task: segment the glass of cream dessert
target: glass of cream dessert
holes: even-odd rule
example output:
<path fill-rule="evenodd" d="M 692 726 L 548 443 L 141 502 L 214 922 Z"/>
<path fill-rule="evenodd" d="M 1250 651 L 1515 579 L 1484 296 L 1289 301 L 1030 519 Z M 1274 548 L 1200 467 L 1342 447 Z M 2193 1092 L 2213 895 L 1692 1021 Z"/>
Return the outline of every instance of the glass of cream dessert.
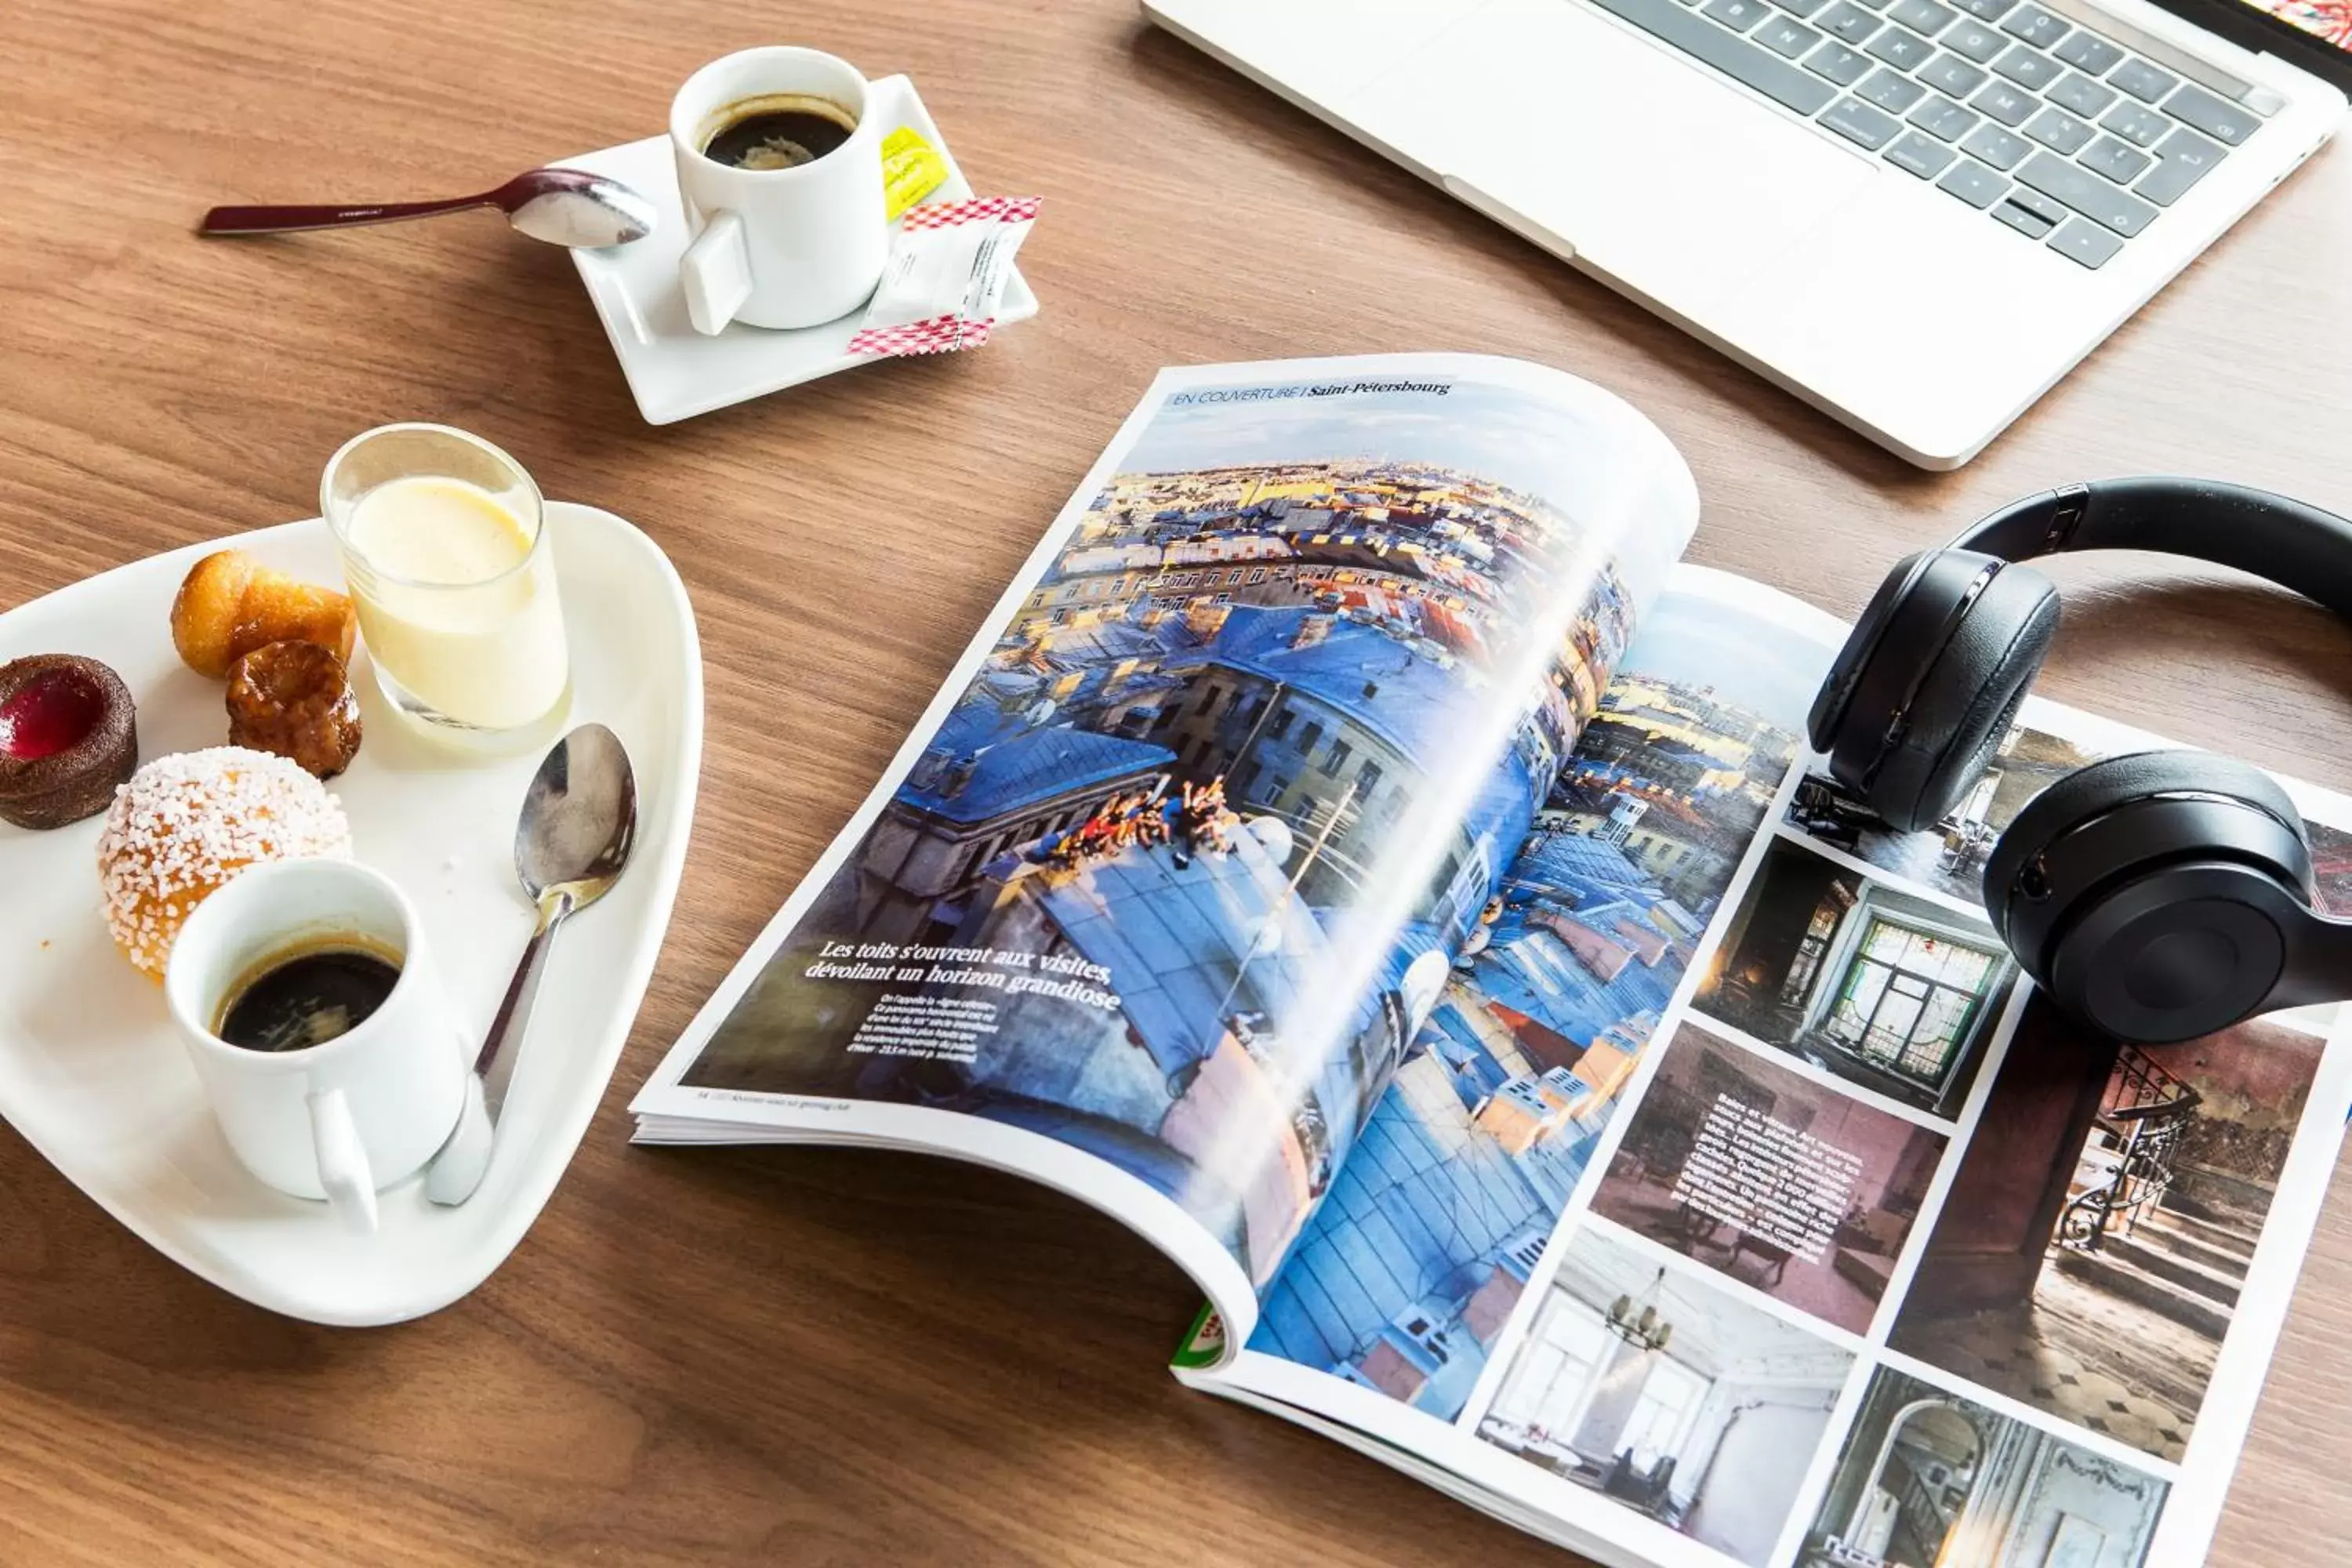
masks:
<path fill-rule="evenodd" d="M 393 708 L 426 729 L 462 742 L 501 749 L 530 744 L 561 721 L 571 699 L 568 647 L 541 492 L 527 470 L 489 442 L 448 426 L 409 422 L 382 426 L 353 437 L 329 460 L 321 483 L 321 507 L 335 536 L 378 686 Z"/>

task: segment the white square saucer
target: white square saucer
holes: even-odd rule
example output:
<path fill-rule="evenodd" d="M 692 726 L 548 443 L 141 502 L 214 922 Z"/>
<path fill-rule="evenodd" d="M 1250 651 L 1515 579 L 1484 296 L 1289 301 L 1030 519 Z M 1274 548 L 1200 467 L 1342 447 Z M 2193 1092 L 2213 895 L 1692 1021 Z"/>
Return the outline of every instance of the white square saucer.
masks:
<path fill-rule="evenodd" d="M 642 416 L 653 425 L 669 424 L 877 360 L 845 352 L 864 310 L 811 328 L 783 331 L 734 323 L 717 335 L 704 335 L 692 329 L 677 279 L 677 265 L 689 239 L 668 138 L 659 135 L 560 162 L 625 181 L 655 204 L 661 216 L 654 233 L 628 246 L 573 250 L 572 258 L 613 345 Z M 912 128 L 937 150 L 946 165 L 948 178 L 926 201 L 960 200 L 975 195 L 908 78 L 895 75 L 871 83 L 875 110 L 887 118 L 886 129 Z M 1030 318 L 1040 309 L 1037 298 L 1016 268 L 1005 289 L 996 319 L 999 326 Z"/>

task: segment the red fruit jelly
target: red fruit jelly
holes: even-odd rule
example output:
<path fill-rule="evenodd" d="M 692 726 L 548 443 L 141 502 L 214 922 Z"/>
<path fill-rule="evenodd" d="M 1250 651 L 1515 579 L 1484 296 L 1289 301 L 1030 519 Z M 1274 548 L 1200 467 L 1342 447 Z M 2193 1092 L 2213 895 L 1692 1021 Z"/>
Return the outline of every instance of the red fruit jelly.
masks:
<path fill-rule="evenodd" d="M 77 670 L 58 670 L 38 677 L 0 703 L 0 755 L 28 762 L 68 751 L 90 734 L 104 718 L 106 696 L 96 682 Z"/>

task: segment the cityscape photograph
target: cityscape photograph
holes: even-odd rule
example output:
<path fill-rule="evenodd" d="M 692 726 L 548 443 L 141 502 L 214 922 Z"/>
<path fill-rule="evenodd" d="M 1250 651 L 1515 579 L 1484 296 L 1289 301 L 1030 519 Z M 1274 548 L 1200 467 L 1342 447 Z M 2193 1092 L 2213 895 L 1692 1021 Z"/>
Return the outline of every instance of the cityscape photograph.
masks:
<path fill-rule="evenodd" d="M 775 1094 L 826 1094 L 945 1108 L 1036 1131 L 1109 1161 L 1178 1203 L 1264 1283 L 1325 1191 L 1522 842 L 1630 634 L 1634 578 L 1655 578 L 1673 538 L 1631 548 L 1527 487 L 1559 475 L 1499 438 L 1528 417 L 1528 395 L 1464 382 L 1376 387 L 1322 405 L 1193 402 L 1163 406 L 1085 508 L 907 777 L 684 1078 L 687 1086 Z"/>
<path fill-rule="evenodd" d="M 1733 604 L 1670 588 L 1655 604 L 1471 935 L 1454 972 L 1325 1201 L 1266 1292 L 1251 1348 L 1341 1376 L 1444 1419 L 1459 1415 L 1657 1027 L 1794 759 L 1797 731 L 1827 652 L 1798 642 Z"/>

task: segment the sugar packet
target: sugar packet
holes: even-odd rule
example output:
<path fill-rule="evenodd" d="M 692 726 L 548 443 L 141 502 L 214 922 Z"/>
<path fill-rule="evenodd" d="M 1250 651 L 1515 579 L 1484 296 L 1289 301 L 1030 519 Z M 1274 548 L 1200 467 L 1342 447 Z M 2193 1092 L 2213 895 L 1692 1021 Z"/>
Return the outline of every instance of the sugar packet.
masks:
<path fill-rule="evenodd" d="M 851 353 L 887 356 L 941 353 L 980 346 L 988 340 L 1018 248 L 1037 216 L 1038 197 L 995 197 L 924 204 L 906 212 L 880 282 L 847 349 Z"/>

